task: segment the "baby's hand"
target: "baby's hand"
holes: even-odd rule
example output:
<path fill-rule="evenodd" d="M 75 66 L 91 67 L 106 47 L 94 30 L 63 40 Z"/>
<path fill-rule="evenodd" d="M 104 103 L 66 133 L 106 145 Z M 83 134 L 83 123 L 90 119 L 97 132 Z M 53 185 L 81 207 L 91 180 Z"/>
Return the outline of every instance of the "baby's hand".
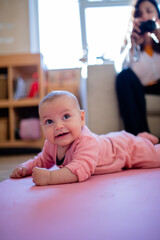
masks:
<path fill-rule="evenodd" d="M 42 186 L 47 185 L 49 184 L 50 172 L 49 170 L 42 168 L 35 167 L 32 171 L 33 171 L 32 175 L 33 179 L 33 182 L 38 186 Z"/>
<path fill-rule="evenodd" d="M 27 176 L 27 168 L 23 166 L 17 166 L 10 175 L 11 178 L 19 178 Z"/>

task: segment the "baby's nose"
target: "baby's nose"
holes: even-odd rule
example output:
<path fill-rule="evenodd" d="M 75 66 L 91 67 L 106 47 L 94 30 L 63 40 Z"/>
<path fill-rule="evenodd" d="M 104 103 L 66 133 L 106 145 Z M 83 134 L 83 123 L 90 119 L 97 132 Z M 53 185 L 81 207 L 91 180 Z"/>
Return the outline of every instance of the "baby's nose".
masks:
<path fill-rule="evenodd" d="M 63 126 L 62 122 L 58 121 L 59 122 L 56 122 L 55 130 L 56 128 L 56 130 L 59 129 L 63 128 Z"/>

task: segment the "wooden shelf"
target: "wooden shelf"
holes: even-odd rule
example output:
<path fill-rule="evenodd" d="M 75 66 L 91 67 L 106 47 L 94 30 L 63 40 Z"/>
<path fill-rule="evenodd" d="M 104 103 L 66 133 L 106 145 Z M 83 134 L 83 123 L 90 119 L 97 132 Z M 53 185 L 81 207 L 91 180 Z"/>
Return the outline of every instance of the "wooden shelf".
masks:
<path fill-rule="evenodd" d="M 43 59 L 42 55 L 38 54 L 31 54 L 27 53 L 29 54 L 21 54 L 5 55 L 1 55 L 0 58 L 1 59 L 0 66 L 2 67 L 11 66 L 18 67 L 22 66 L 22 67 L 26 66 L 41 65 L 39 66 L 43 65 Z"/>
<path fill-rule="evenodd" d="M 44 140 L 27 140 L 29 141 L 25 140 L 12 140 L 14 141 L 8 140 L 8 141 L 6 140 L 2 142 L 0 142 L 0 148 L 14 148 L 12 147 L 17 148 L 41 148 L 43 146 Z"/>
<path fill-rule="evenodd" d="M 38 106 L 39 103 L 41 99 L 39 98 L 34 99 L 30 98 L 24 98 L 26 99 L 14 100 L 7 100 L 9 99 L 1 100 L 0 103 L 0 108 L 13 107 L 21 107 L 34 106 Z"/>
<path fill-rule="evenodd" d="M 41 54 L 15 54 L 13 55 L 6 55 L 0 56 L 0 74 L 5 75 L 5 82 L 4 86 L 8 89 L 0 89 L 0 91 L 6 91 L 6 97 L 2 98 L 0 97 L 0 119 L 3 118 L 7 119 L 7 126 L 4 127 L 7 129 L 7 135 L 5 132 L 5 137 L 2 136 L 0 139 L 0 148 L 20 147 L 42 148 L 44 141 L 43 134 L 40 139 L 34 140 L 17 140 L 16 134 L 16 130 L 19 126 L 21 120 L 26 115 L 22 113 L 25 113 L 29 108 L 29 112 L 35 114 L 35 107 L 37 112 L 38 117 L 38 107 L 40 100 L 44 97 L 45 93 L 45 87 L 46 73 L 45 68 L 43 62 L 43 58 Z M 29 84 L 33 79 L 32 77 L 35 72 L 38 74 L 38 90 L 37 97 L 32 97 L 20 98 L 17 100 L 14 99 L 14 85 L 16 84 L 16 80 L 19 76 L 24 80 L 25 84 Z"/>

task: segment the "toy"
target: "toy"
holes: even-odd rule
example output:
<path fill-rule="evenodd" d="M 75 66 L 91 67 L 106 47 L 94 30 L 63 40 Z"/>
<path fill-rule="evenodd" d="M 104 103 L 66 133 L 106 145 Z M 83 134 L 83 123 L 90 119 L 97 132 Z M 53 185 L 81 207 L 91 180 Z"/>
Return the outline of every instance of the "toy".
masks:
<path fill-rule="evenodd" d="M 28 96 L 29 97 L 36 97 L 38 93 L 38 74 L 36 71 L 35 74 L 34 72 L 32 76 L 33 80 L 33 84 L 32 82 L 30 90 Z"/>

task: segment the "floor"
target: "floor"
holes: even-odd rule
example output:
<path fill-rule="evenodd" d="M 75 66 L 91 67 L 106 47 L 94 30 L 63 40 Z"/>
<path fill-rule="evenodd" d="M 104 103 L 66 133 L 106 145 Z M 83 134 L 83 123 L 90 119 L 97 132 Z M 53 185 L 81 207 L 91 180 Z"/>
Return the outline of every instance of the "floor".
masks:
<path fill-rule="evenodd" d="M 0 156 L 0 182 L 1 182 L 9 178 L 9 176 L 12 171 L 17 165 L 22 163 L 22 162 L 26 161 L 31 158 L 32 158 L 37 154 L 24 154 L 26 155 L 21 155 L 5 156 Z"/>

